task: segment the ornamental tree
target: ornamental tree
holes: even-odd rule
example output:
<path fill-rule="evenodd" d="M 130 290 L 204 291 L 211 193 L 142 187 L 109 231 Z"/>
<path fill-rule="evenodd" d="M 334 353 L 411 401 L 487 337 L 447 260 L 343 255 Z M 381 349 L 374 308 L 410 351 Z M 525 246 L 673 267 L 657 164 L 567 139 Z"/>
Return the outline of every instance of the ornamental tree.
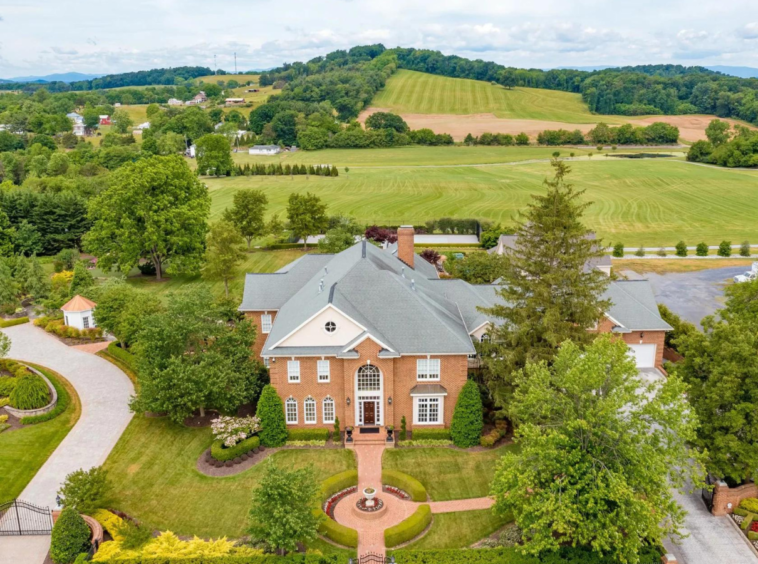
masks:
<path fill-rule="evenodd" d="M 261 430 L 259 434 L 262 445 L 268 447 L 278 447 L 284 445 L 287 438 L 287 430 L 286 426 L 283 402 L 273 386 L 267 384 L 263 389 L 258 402 L 256 414 L 260 421 Z"/>
<path fill-rule="evenodd" d="M 586 546 L 617 561 L 635 563 L 641 550 L 648 544 L 659 545 L 670 535 L 680 536 L 685 513 L 672 496 L 672 488 L 682 490 L 689 479 L 695 488 L 702 485 L 703 468 L 700 455 L 687 445 L 695 438 L 696 419 L 685 399 L 686 385 L 675 375 L 655 384 L 642 381 L 623 341 L 604 334 L 585 348 L 569 341 L 562 345 L 551 366 L 546 361 L 530 362 L 515 375 L 516 385 L 511 413 L 517 425 L 516 441 L 521 450 L 508 452 L 499 463 L 492 487 L 497 515 L 503 516 L 512 513 L 523 535 L 525 552 L 533 554 L 558 550 L 561 545 Z"/>
<path fill-rule="evenodd" d="M 86 470 L 80 469 L 67 475 L 62 487 L 58 490 L 58 494 L 61 498 L 63 507 L 70 507 L 83 514 L 90 514 L 101 506 L 108 490 L 108 482 L 107 473 L 101 466 Z"/>
<path fill-rule="evenodd" d="M 454 444 L 461 448 L 465 448 L 479 445 L 483 424 L 481 395 L 477 384 L 472 380 L 468 380 L 459 395 L 456 404 L 451 424 L 451 435 Z"/>
<path fill-rule="evenodd" d="M 586 262 L 603 256 L 603 243 L 590 237 L 591 233 L 582 222 L 583 213 L 591 203 L 579 201 L 585 191 L 578 191 L 565 179 L 571 170 L 563 161 L 553 160 L 554 179 L 545 181 L 547 193 L 533 196 L 517 227 L 517 246 L 506 250 L 502 276 L 503 284 L 498 291 L 504 302 L 483 311 L 488 315 L 501 321 L 492 331 L 492 342 L 484 356 L 488 386 L 499 403 L 506 403 L 513 386 L 512 374 L 530 362 L 552 359 L 563 342 L 569 339 L 580 345 L 589 343 L 595 337 L 589 331 L 600 319 L 610 304 L 601 297 L 609 282 L 609 278 L 597 269 L 585 269 Z"/>
<path fill-rule="evenodd" d="M 244 240 L 233 224 L 222 220 L 211 225 L 206 241 L 205 264 L 202 269 L 203 277 L 212 280 L 223 280 L 226 295 L 229 296 L 229 280 L 236 276 L 239 263 L 246 257 L 243 250 Z"/>
<path fill-rule="evenodd" d="M 249 513 L 250 531 L 254 538 L 264 540 L 281 555 L 296 550 L 299 543 L 305 543 L 316 539 L 318 526 L 323 517 L 313 509 L 318 503 L 318 487 L 312 466 L 291 470 L 279 467 L 271 457 L 266 463 L 260 484 L 253 492 L 251 509 Z"/>
<path fill-rule="evenodd" d="M 326 215 L 327 204 L 322 203 L 319 197 L 310 193 L 302 195 L 294 193 L 289 196 L 287 212 L 289 227 L 295 237 L 304 239 L 304 249 L 307 249 L 307 237 L 319 233 L 327 227 L 328 223 L 328 218 Z"/>
<path fill-rule="evenodd" d="M 197 272 L 201 263 L 210 207 L 210 199 L 207 189 L 197 178 L 179 155 L 155 156 L 124 165 L 111 174 L 110 187 L 90 201 L 89 217 L 95 223 L 84 239 L 85 248 L 99 257 L 99 265 L 106 270 L 114 266 L 127 273 L 143 258 L 147 258 L 156 266 L 156 279 L 161 280 L 167 266 L 174 272 Z"/>
<path fill-rule="evenodd" d="M 253 240 L 264 235 L 268 231 L 264 218 L 268 202 L 266 195 L 261 190 L 243 189 L 235 192 L 233 198 L 233 206 L 224 211 L 224 220 L 231 222 L 245 239 L 249 251 Z"/>

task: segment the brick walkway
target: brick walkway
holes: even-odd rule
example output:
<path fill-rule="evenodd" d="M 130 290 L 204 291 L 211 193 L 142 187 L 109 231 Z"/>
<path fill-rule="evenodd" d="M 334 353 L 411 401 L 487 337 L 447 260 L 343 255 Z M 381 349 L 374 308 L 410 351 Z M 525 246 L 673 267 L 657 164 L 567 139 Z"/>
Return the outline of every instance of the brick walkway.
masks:
<path fill-rule="evenodd" d="M 335 508 L 335 521 L 357 530 L 359 539 L 357 551 L 359 557 L 369 552 L 385 555 L 384 531 L 406 519 L 416 510 L 421 503 L 403 500 L 388 494 L 379 494 L 386 507 L 381 517 L 370 520 L 359 518 L 353 510 L 358 499 L 363 496 L 363 488 L 372 487 L 381 492 L 382 457 L 385 445 L 356 445 L 355 449 L 358 465 L 358 492 L 343 499 Z M 437 502 L 428 502 L 433 513 L 443 513 L 487 509 L 494 505 L 494 500 L 487 498 L 472 499 Z"/>
<path fill-rule="evenodd" d="M 93 354 L 101 351 L 107 348 L 109 344 L 109 341 L 103 341 L 73 346 L 72 348 Z"/>

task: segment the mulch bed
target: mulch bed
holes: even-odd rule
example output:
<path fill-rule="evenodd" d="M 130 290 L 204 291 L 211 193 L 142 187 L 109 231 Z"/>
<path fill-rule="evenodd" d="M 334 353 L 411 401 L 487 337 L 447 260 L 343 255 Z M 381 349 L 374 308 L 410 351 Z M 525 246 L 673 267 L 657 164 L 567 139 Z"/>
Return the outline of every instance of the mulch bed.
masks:
<path fill-rule="evenodd" d="M 23 428 L 26 426 L 21 424 L 20 419 L 9 413 L 3 408 L 0 411 L 0 415 L 8 415 L 8 420 L 5 422 L 11 426 L 2 432 L 7 433 L 12 432 L 12 431 L 18 429 Z"/>
<path fill-rule="evenodd" d="M 202 428 L 211 426 L 212 420 L 216 419 L 219 415 L 217 411 L 207 410 L 204 416 L 200 417 L 199 413 L 193 414 L 193 416 L 186 418 L 183 422 L 185 426 L 195 428 Z"/>

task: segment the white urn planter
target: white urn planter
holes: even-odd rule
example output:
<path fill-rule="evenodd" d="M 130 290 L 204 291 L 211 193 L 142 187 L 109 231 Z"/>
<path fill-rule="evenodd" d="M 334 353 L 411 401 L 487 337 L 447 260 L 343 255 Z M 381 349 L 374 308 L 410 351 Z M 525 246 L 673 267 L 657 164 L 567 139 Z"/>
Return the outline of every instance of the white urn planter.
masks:
<path fill-rule="evenodd" d="M 376 490 L 373 488 L 366 488 L 363 490 L 363 494 L 366 499 L 366 500 L 371 501 L 375 498 L 376 494 Z"/>

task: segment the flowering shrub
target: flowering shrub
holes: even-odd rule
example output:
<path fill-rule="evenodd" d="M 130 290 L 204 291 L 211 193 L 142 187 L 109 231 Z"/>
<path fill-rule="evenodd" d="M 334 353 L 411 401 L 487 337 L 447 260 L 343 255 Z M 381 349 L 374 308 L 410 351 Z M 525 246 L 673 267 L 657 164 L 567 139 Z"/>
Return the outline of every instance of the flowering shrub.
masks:
<path fill-rule="evenodd" d="M 221 416 L 212 421 L 212 432 L 216 440 L 222 440 L 224 445 L 228 448 L 232 447 L 241 441 L 259 432 L 261 428 L 259 418 L 251 416 L 245 417 L 237 417 Z"/>
<path fill-rule="evenodd" d="M 758 521 L 753 521 L 750 527 L 750 529 L 753 533 L 754 532 L 758 533 Z"/>

